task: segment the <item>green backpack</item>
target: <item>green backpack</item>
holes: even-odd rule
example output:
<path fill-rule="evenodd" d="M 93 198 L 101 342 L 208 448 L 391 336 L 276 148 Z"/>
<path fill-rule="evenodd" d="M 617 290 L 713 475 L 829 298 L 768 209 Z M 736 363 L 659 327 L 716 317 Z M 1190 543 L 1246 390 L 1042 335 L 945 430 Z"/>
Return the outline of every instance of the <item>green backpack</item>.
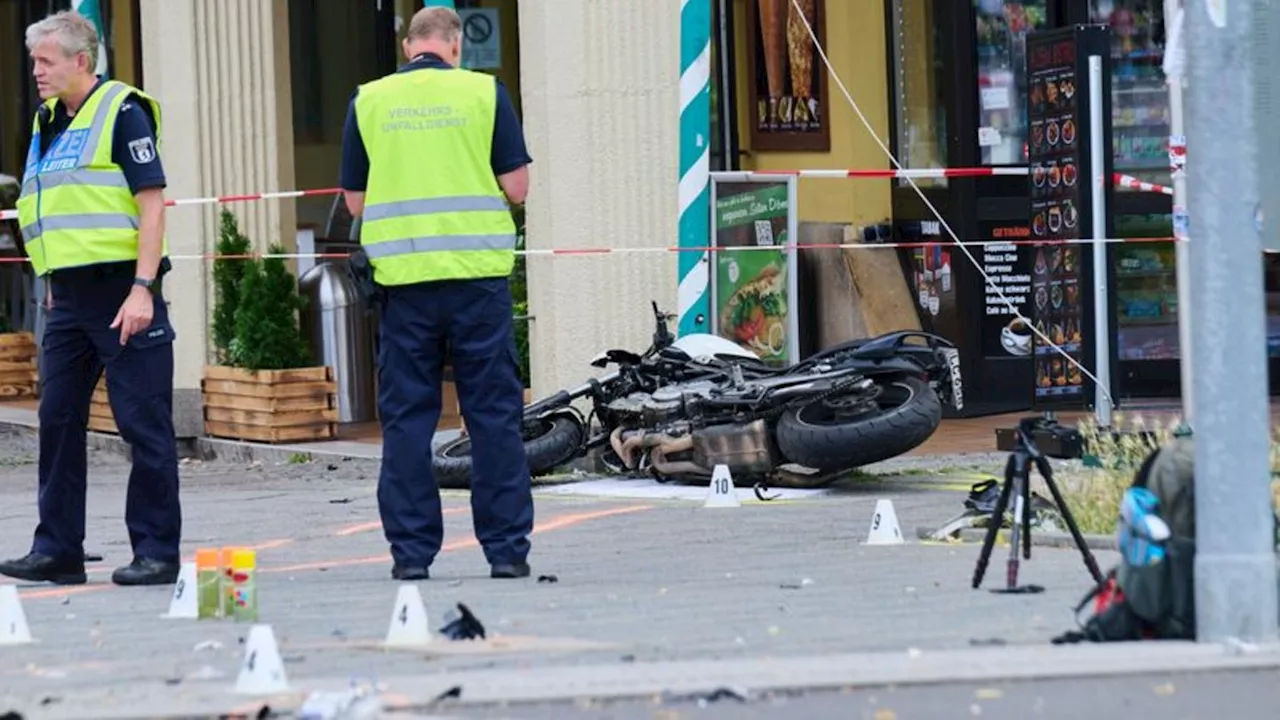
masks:
<path fill-rule="evenodd" d="M 1109 571 L 1103 582 L 1087 593 L 1076 609 L 1077 615 L 1092 600 L 1094 604 L 1092 617 L 1082 624 L 1080 631 L 1072 631 L 1053 639 L 1054 644 L 1087 640 L 1097 642 L 1155 639 L 1195 639 L 1194 574 L 1195 546 L 1194 448 L 1191 437 L 1176 437 L 1166 445 L 1148 455 L 1137 472 L 1131 487 L 1148 489 L 1158 500 L 1154 512 L 1170 528 L 1171 536 L 1163 542 L 1163 557 L 1152 563 L 1136 565 L 1124 558 Z"/>

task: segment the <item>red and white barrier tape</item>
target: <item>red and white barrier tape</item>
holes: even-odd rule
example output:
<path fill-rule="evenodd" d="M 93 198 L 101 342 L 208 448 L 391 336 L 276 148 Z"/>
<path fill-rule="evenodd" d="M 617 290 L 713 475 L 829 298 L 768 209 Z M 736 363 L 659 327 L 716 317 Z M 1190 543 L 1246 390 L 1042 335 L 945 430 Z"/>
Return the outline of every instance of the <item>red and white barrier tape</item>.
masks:
<path fill-rule="evenodd" d="M 1025 167 L 981 167 L 977 168 L 944 168 L 908 170 L 856 169 L 769 170 L 716 172 L 715 177 L 730 180 L 780 176 L 793 176 L 801 178 L 826 179 L 865 178 L 896 179 L 954 178 L 1008 176 L 1026 176 L 1030 170 Z M 291 199 L 303 197 L 333 195 L 342 191 L 338 188 L 317 189 L 168 200 L 165 204 L 170 207 L 211 204 L 221 204 L 278 199 Z M 1156 192 L 1172 195 L 1171 188 L 1141 181 L 1131 176 L 1116 173 L 1113 180 L 1114 184 L 1145 192 Z M 0 210 L 0 220 L 12 220 L 18 217 L 17 210 Z"/>
<path fill-rule="evenodd" d="M 743 246 L 685 247 L 665 246 L 622 248 L 615 247 L 593 248 L 552 248 L 517 251 L 518 256 L 587 256 L 676 253 L 692 252 L 701 253 L 764 251 L 779 252 L 793 248 L 797 250 L 853 250 L 942 248 L 953 247 L 957 244 L 949 240 L 887 243 L 806 244 L 795 246 Z M 227 255 L 207 254 L 178 254 L 168 256 L 172 260 L 237 260 L 255 258 L 272 258 L 295 259 L 303 258 L 342 259 L 348 257 L 349 253 L 295 253 Z M 999 239 L 966 241 L 960 244 L 967 246 L 998 246 L 1002 247 L 1022 245 L 1052 246 L 1093 244 L 1093 239 L 1071 239 L 1037 240 L 1023 238 L 1019 239 Z M 1130 243 L 1150 243 L 1179 242 L 1175 237 L 1150 237 L 1146 238 L 1110 238 L 1099 241 L 1107 244 Z M 0 263 L 24 263 L 29 261 L 24 257 L 0 257 Z"/>
<path fill-rule="evenodd" d="M 197 198 L 171 199 L 166 201 L 166 206 L 171 207 L 210 204 L 224 204 L 264 200 L 283 199 L 290 199 L 311 196 L 335 195 L 342 191 L 338 188 L 324 188 L 318 189 L 261 193 Z M 0 220 L 18 219 L 18 212 L 14 210 L 0 210 Z"/>

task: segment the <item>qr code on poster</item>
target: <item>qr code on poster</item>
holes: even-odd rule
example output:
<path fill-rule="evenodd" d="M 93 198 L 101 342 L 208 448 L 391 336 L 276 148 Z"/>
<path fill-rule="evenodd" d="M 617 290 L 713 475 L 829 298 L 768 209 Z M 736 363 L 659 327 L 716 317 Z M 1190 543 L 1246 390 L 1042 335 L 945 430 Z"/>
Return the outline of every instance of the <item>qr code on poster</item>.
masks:
<path fill-rule="evenodd" d="M 772 224 L 771 220 L 757 220 L 754 222 L 757 245 L 761 246 L 774 245 L 774 238 Z"/>

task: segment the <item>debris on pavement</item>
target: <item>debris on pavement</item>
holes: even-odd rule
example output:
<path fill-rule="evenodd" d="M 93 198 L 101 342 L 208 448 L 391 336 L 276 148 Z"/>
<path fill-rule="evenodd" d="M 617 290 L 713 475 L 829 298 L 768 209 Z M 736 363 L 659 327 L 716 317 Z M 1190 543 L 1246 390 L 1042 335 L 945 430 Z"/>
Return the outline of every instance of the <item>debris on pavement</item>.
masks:
<path fill-rule="evenodd" d="M 478 638 L 485 639 L 485 629 L 483 625 L 464 603 L 458 602 L 455 610 L 451 610 L 444 616 L 447 620 L 440 630 L 441 634 L 452 640 L 468 640 Z"/>
<path fill-rule="evenodd" d="M 666 704 L 674 704 L 692 702 L 703 708 L 707 707 L 711 703 L 726 700 L 735 700 L 742 703 L 752 702 L 752 697 L 747 689 L 739 687 L 720 687 L 712 691 L 680 695 L 664 694 L 663 699 Z"/>
<path fill-rule="evenodd" d="M 768 492 L 769 489 L 763 481 L 759 481 L 753 487 L 753 491 L 757 499 L 763 502 L 771 501 L 781 497 L 781 493 L 766 496 L 764 493 Z"/>
<path fill-rule="evenodd" d="M 382 704 L 376 692 L 367 687 L 362 686 L 339 692 L 314 691 L 307 697 L 296 716 L 301 720 L 371 720 L 382 716 Z"/>
<path fill-rule="evenodd" d="M 558 577 L 552 573 L 547 575 L 540 575 L 537 579 L 537 583 L 554 583 L 558 582 Z"/>
<path fill-rule="evenodd" d="M 811 585 L 815 582 L 809 578 L 804 578 L 798 583 L 784 583 L 779 586 L 782 589 L 800 589 L 806 586 Z"/>
<path fill-rule="evenodd" d="M 434 705 L 446 700 L 460 698 L 462 693 L 462 687 L 459 685 L 455 685 L 439 694 L 428 703 L 428 705 Z"/>
<path fill-rule="evenodd" d="M 990 638 L 970 638 L 970 645 L 975 647 L 994 646 L 1005 646 L 1007 643 L 1004 639 L 996 637 Z"/>

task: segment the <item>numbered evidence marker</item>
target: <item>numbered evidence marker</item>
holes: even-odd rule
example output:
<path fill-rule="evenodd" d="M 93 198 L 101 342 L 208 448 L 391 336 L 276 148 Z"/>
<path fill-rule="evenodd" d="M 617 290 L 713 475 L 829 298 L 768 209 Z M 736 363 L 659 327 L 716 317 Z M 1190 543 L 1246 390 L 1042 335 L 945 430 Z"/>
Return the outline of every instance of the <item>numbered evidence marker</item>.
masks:
<path fill-rule="evenodd" d="M 0 585 L 0 646 L 29 644 L 34 642 L 21 604 L 16 585 Z"/>
<path fill-rule="evenodd" d="M 865 545 L 892 545 L 903 544 L 905 541 L 901 533 L 898 520 L 891 499 L 879 499 L 876 504 Z"/>
<path fill-rule="evenodd" d="M 245 654 L 234 690 L 235 694 L 250 695 L 261 695 L 288 692 L 289 688 L 280 653 L 271 626 L 264 624 L 253 625 L 245 644 Z"/>
<path fill-rule="evenodd" d="M 428 618 L 424 603 L 417 585 L 407 583 L 400 586 L 384 643 L 385 647 L 398 648 L 414 648 L 428 645 L 431 641 Z"/>
<path fill-rule="evenodd" d="M 740 504 L 731 474 L 727 466 L 720 464 L 715 467 L 709 485 L 704 507 L 711 508 L 718 508 L 739 507 Z"/>
<path fill-rule="evenodd" d="M 175 583 L 168 614 L 159 616 L 166 619 L 198 619 L 196 563 L 183 563 L 178 577 Z"/>

